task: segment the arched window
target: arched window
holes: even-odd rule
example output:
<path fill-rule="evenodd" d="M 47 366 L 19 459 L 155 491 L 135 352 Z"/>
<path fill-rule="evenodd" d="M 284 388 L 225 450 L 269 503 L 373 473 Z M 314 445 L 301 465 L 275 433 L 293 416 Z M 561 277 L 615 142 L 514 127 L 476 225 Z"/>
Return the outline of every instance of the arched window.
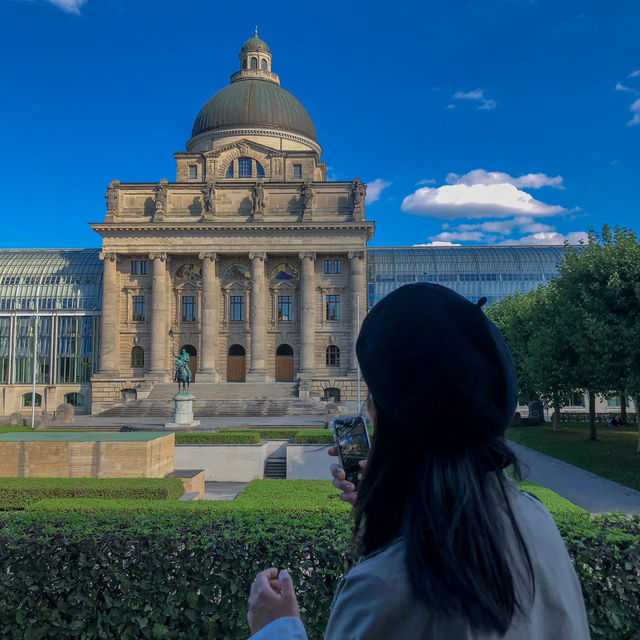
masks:
<path fill-rule="evenodd" d="M 256 161 L 256 165 L 257 177 L 260 178 L 264 178 L 265 174 L 264 169 L 260 163 Z"/>
<path fill-rule="evenodd" d="M 244 356 L 245 354 L 245 350 L 243 346 L 238 344 L 235 344 L 230 346 L 228 354 L 230 356 Z"/>
<path fill-rule="evenodd" d="M 341 399 L 340 390 L 341 389 L 328 387 L 324 391 L 324 399 L 328 401 L 340 402 Z"/>
<path fill-rule="evenodd" d="M 253 57 L 251 59 L 251 69 L 253 70 L 258 69 L 258 63 L 257 58 Z"/>
<path fill-rule="evenodd" d="M 84 398 L 83 394 L 79 393 L 72 392 L 65 395 L 64 398 L 64 402 L 72 405 L 75 407 L 80 407 L 84 406 Z"/>
<path fill-rule="evenodd" d="M 247 61 L 246 57 L 243 61 L 242 67 L 243 69 L 247 69 Z"/>
<path fill-rule="evenodd" d="M 276 353 L 277 356 L 293 356 L 293 350 L 291 346 L 287 344 L 282 344 L 278 346 Z"/>
<path fill-rule="evenodd" d="M 340 366 L 340 350 L 338 346 L 334 345 L 329 345 L 326 350 L 326 366 Z"/>
<path fill-rule="evenodd" d="M 234 176 L 234 163 L 232 162 L 229 166 L 225 175 L 226 178 L 233 178 Z"/>
<path fill-rule="evenodd" d="M 144 367 L 144 349 L 140 346 L 134 346 L 131 351 L 131 366 L 135 368 L 139 368 Z"/>
<path fill-rule="evenodd" d="M 32 393 L 31 392 L 23 394 L 22 399 L 22 407 L 32 407 Z M 35 407 L 41 407 L 42 398 L 40 394 L 36 393 L 35 396 Z"/>
<path fill-rule="evenodd" d="M 263 59 L 261 62 L 261 69 L 266 71 L 267 69 L 267 63 L 266 59 Z"/>
<path fill-rule="evenodd" d="M 252 159 L 247 157 L 240 157 L 238 160 L 238 178 L 252 178 Z"/>

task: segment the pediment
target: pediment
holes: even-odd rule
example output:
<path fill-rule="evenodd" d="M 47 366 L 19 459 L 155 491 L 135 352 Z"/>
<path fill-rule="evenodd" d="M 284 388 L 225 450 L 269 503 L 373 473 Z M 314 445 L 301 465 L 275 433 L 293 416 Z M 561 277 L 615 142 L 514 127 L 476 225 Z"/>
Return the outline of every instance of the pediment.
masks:
<path fill-rule="evenodd" d="M 278 149 L 261 144 L 254 141 L 243 138 L 243 139 L 235 141 L 208 151 L 203 154 L 206 157 L 216 158 L 230 151 L 238 150 L 242 153 L 245 151 L 252 151 L 256 153 L 267 155 L 276 152 L 281 153 Z"/>

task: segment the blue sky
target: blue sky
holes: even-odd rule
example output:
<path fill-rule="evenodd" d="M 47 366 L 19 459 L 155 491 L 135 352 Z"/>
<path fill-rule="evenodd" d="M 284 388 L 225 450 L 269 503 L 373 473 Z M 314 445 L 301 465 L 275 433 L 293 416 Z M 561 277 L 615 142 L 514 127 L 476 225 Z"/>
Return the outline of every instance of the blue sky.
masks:
<path fill-rule="evenodd" d="M 385 3 L 379 2 L 252 2 L 234 3 L 107 0 L 3 0 L 0 36 L 3 60 L 0 111 L 3 167 L 1 173 L 2 248 L 98 247 L 100 239 L 87 225 L 105 218 L 105 188 L 114 177 L 124 182 L 176 180 L 173 152 L 183 150 L 198 111 L 240 65 L 236 54 L 257 23 L 274 56 L 273 70 L 281 76 L 282 85 L 300 99 L 314 120 L 331 179 L 349 180 L 358 176 L 369 185 L 367 216 L 378 224 L 372 246 L 409 246 L 417 244 L 559 243 L 607 222 L 640 230 L 640 8 L 637 1 L 501 0 Z"/>

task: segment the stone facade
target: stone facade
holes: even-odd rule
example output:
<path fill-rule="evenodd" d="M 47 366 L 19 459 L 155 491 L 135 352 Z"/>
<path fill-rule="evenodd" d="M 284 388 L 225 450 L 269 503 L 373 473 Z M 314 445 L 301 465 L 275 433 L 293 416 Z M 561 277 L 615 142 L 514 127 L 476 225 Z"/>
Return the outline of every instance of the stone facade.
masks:
<path fill-rule="evenodd" d="M 364 187 L 360 181 L 328 182 L 313 128 L 300 104 L 274 117 L 277 127 L 263 121 L 198 130 L 187 145 L 188 152 L 176 152 L 177 182 L 125 183 L 114 180 L 108 188 L 106 220 L 91 227 L 102 236 L 104 269 L 100 369 L 92 380 L 94 414 L 123 399 L 123 392 L 143 397 L 154 383 L 172 380 L 173 353 L 186 347 L 195 365 L 195 382 L 252 381 L 256 382 L 299 381 L 300 396 L 322 396 L 327 385 L 338 385 L 350 399 L 355 399 L 356 370 L 355 339 L 367 308 L 366 247 L 374 232 L 374 224 L 364 214 Z M 252 82 L 280 84 L 271 70 L 271 57 L 253 38 L 245 45 L 239 59 L 249 67 L 254 52 L 265 69 L 244 69 L 232 75 L 232 82 Z M 221 117 L 214 98 L 204 108 L 196 123 Z M 271 113 L 273 106 L 256 104 L 253 108 Z"/>

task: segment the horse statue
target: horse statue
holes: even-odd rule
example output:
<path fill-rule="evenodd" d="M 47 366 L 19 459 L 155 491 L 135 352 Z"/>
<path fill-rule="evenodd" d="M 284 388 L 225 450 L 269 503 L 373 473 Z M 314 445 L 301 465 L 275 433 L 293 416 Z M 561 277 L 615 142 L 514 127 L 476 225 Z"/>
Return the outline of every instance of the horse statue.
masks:
<path fill-rule="evenodd" d="M 190 393 L 190 383 L 192 378 L 192 374 L 188 364 L 190 357 L 184 348 L 179 355 L 174 353 L 175 362 L 174 367 L 174 381 L 178 383 L 179 393 Z"/>

